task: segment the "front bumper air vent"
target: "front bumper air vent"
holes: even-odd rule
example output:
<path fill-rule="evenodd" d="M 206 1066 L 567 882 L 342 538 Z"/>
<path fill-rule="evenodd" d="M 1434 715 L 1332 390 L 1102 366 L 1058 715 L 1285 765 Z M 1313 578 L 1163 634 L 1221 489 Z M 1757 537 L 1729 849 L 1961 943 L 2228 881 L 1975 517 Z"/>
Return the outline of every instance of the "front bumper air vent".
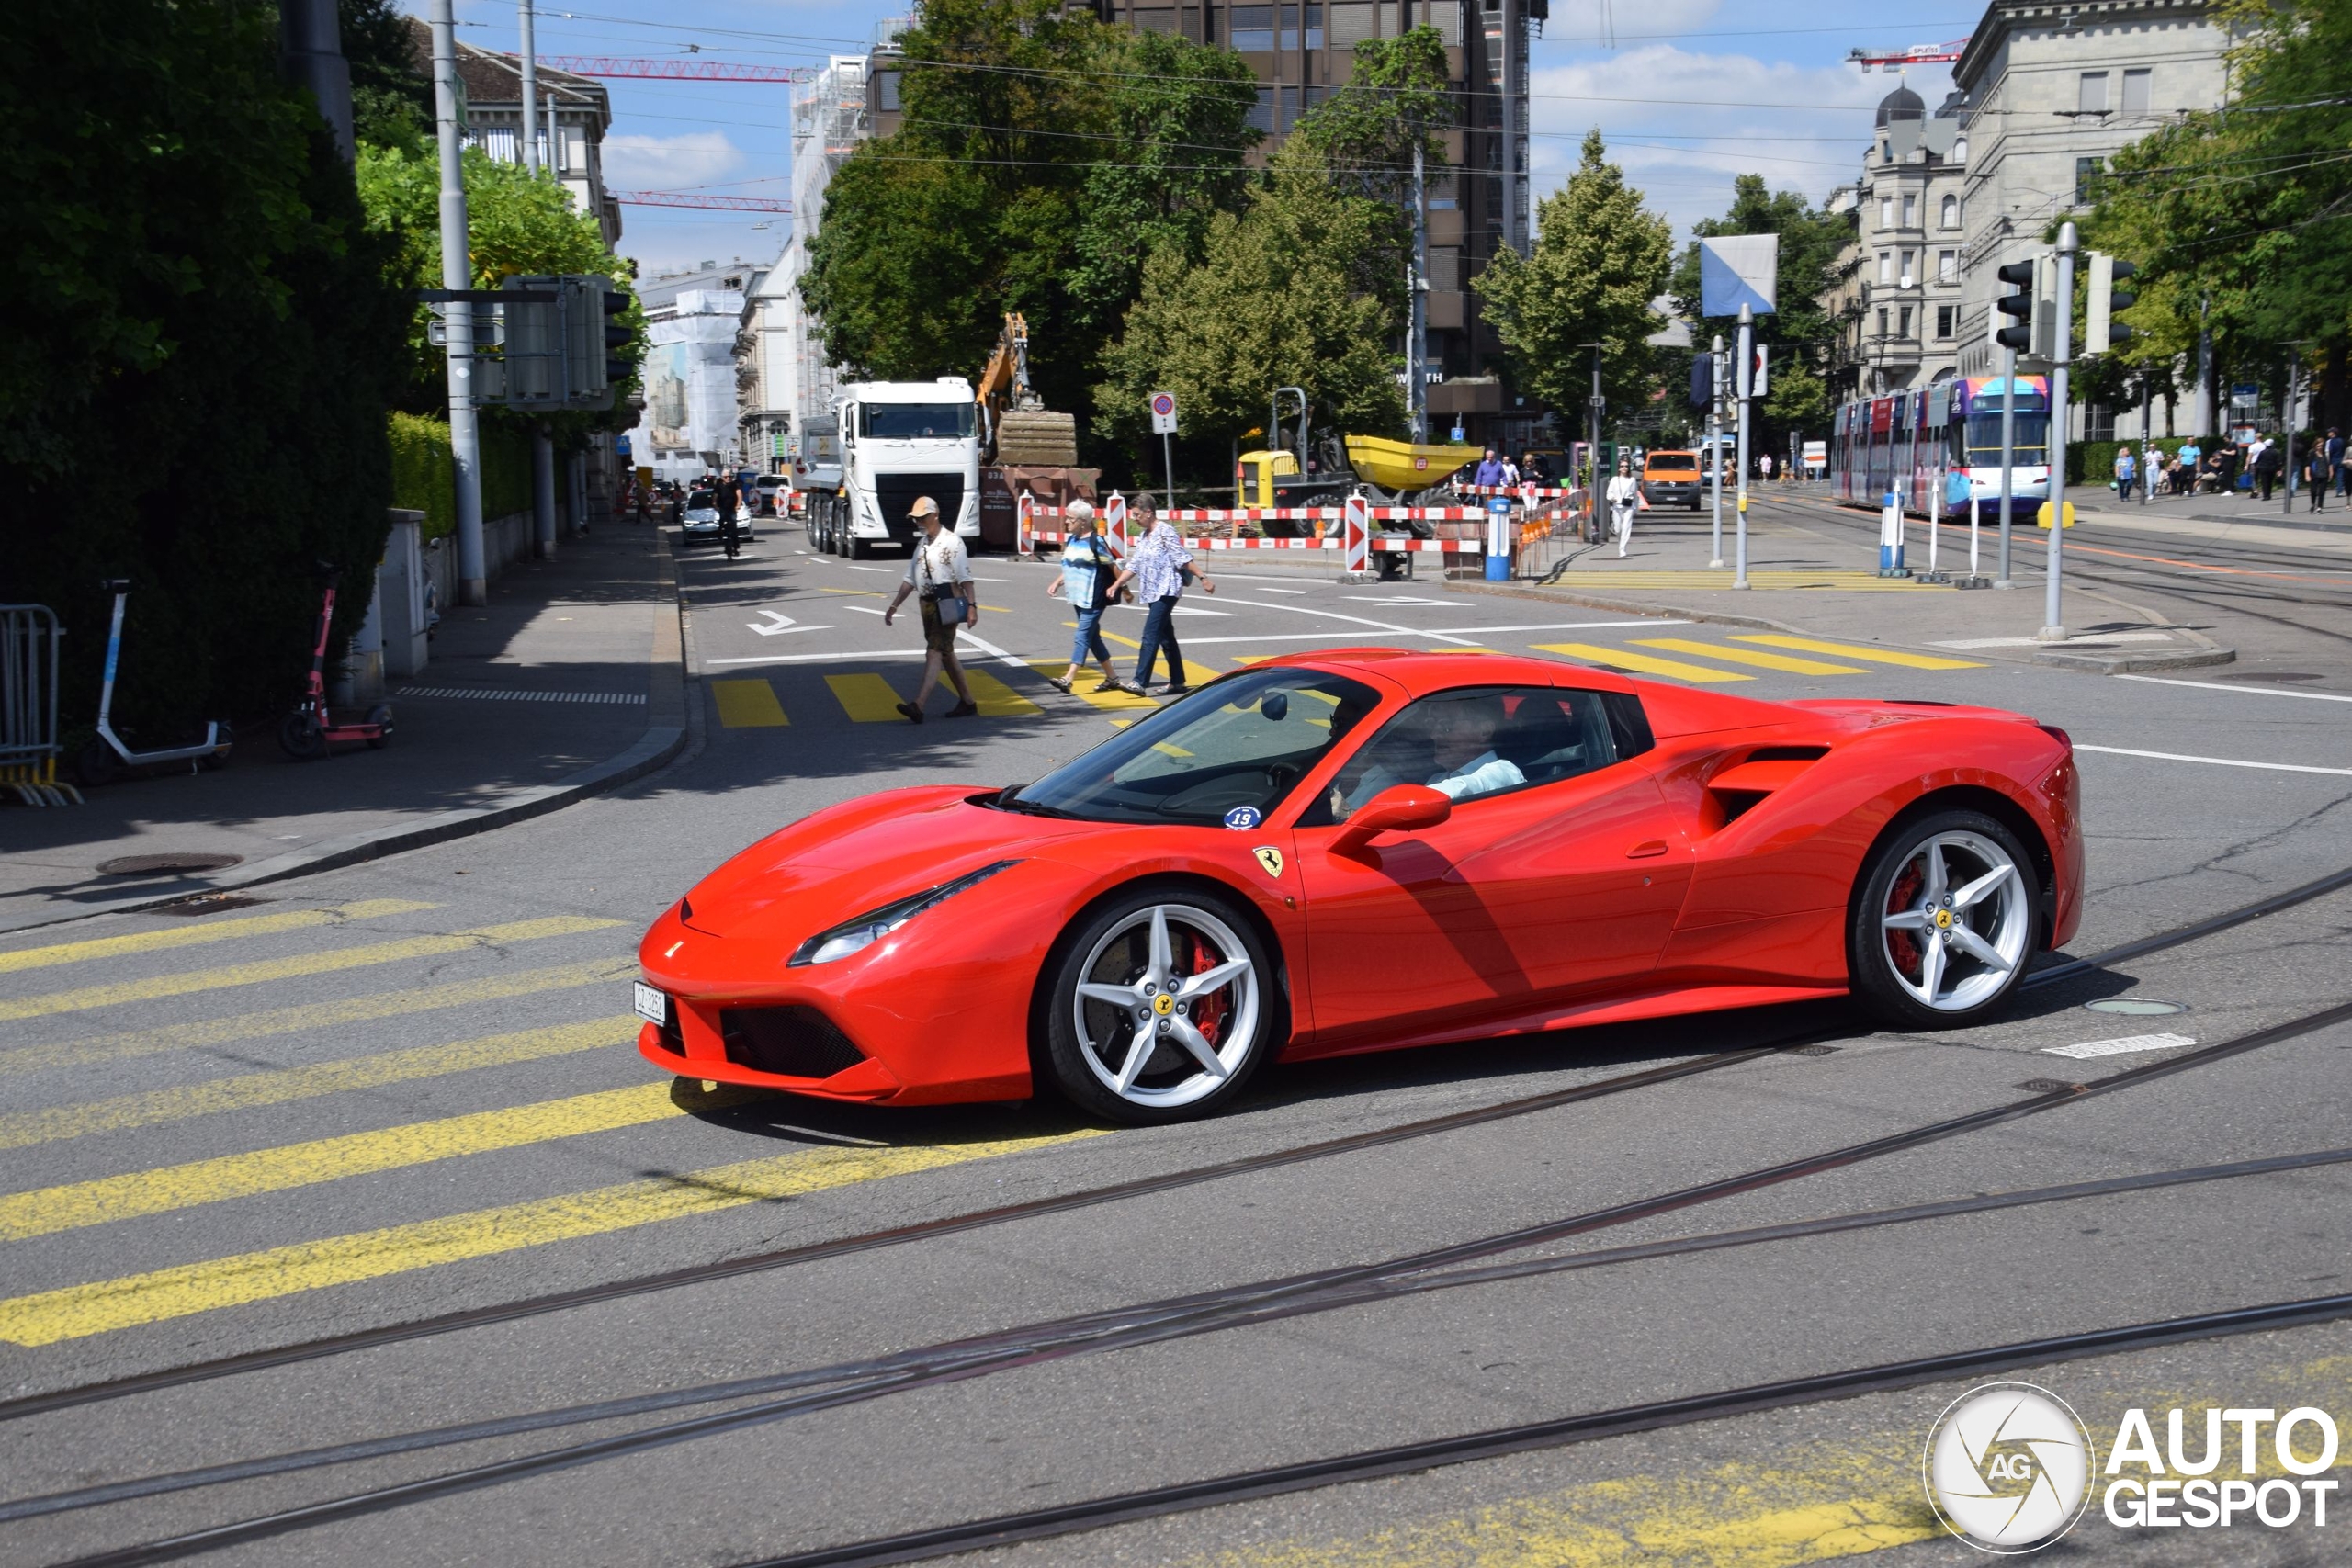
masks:
<path fill-rule="evenodd" d="M 797 1006 L 723 1010 L 720 1014 L 720 1029 L 727 1058 L 733 1064 L 763 1073 L 816 1079 L 827 1078 L 866 1059 L 865 1055 L 830 1019 L 813 1007 Z"/>

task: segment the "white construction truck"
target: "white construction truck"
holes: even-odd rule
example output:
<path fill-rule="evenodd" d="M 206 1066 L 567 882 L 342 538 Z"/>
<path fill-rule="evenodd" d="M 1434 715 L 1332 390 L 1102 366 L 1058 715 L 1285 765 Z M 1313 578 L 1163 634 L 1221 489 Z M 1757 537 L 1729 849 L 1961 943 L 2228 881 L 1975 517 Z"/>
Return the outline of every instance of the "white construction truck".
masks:
<path fill-rule="evenodd" d="M 810 538 L 815 547 L 854 559 L 877 547 L 910 547 L 921 532 L 909 516 L 916 498 L 928 495 L 936 502 L 944 522 L 969 542 L 979 536 L 979 442 L 978 407 L 969 380 L 947 376 L 933 382 L 863 382 L 842 386 L 833 406 L 841 446 L 841 482 L 831 499 L 811 496 Z"/>

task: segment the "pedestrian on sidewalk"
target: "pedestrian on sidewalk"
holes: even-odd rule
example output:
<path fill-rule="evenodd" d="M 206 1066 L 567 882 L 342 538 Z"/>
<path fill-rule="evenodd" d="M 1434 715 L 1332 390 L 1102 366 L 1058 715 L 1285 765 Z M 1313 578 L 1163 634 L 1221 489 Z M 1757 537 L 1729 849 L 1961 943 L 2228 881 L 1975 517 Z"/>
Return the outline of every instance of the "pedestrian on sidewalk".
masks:
<path fill-rule="evenodd" d="M 956 654 L 956 634 L 978 614 L 967 553 L 958 536 L 943 528 L 936 500 L 923 495 L 916 500 L 909 513 L 924 536 L 914 546 L 904 579 L 883 617 L 888 626 L 910 593 L 920 593 L 920 611 L 926 649 L 924 671 L 914 702 L 897 702 L 896 709 L 915 725 L 924 721 L 923 706 L 944 671 L 960 699 L 947 713 L 948 717 L 970 716 L 978 711 Z"/>
<path fill-rule="evenodd" d="M 1181 696 L 1190 690 L 1171 616 L 1188 580 L 1197 581 L 1205 592 L 1215 593 L 1216 586 L 1204 574 L 1193 570 L 1193 557 L 1171 525 L 1156 517 L 1148 500 L 1137 500 L 1130 516 L 1147 531 L 1131 547 L 1127 566 L 1113 584 L 1114 593 L 1132 581 L 1148 615 L 1133 679 L 1136 690 L 1149 686 L 1159 650 L 1164 647 L 1168 657 L 1169 682 L 1161 695 Z"/>
<path fill-rule="evenodd" d="M 1520 470 L 1522 482 L 1549 488 L 1554 483 L 1554 475 L 1548 464 L 1542 455 L 1532 449 L 1525 453 L 1520 464 Z"/>
<path fill-rule="evenodd" d="M 2306 481 L 2309 499 L 2308 510 L 2312 513 L 2323 512 L 2324 497 L 2335 478 L 2335 466 L 2330 461 L 2325 443 L 2315 442 L 2305 460 L 2303 476 Z"/>
<path fill-rule="evenodd" d="M 1758 479 L 1769 483 L 1772 477 L 1774 463 L 1772 456 L 1768 452 L 1758 455 Z"/>
<path fill-rule="evenodd" d="M 1492 446 L 1487 447 L 1474 476 L 1474 484 L 1479 487 L 1498 487 L 1504 483 L 1504 467 Z"/>
<path fill-rule="evenodd" d="M 2137 474 L 2136 462 L 2132 450 L 2128 446 L 2120 446 L 2114 464 L 2115 488 L 2121 502 L 2129 502 Z"/>
<path fill-rule="evenodd" d="M 1606 497 L 1618 546 L 1617 556 L 1622 558 L 1626 555 L 1633 528 L 1634 515 L 1641 501 L 1639 480 L 1633 476 L 1630 459 L 1620 457 L 1617 474 L 1607 483 Z"/>
<path fill-rule="evenodd" d="M 2259 449 L 2255 456 L 2252 471 L 2254 479 L 2259 489 L 2261 501 L 2267 504 L 2271 499 L 2284 467 L 2283 452 L 2278 442 L 2265 437 L 2258 445 Z"/>
<path fill-rule="evenodd" d="M 2336 428 L 2331 427 L 2327 433 L 2324 448 L 2337 478 L 2339 494 L 2352 494 L 2352 469 L 2348 469 L 2345 461 L 2346 443 Z"/>
<path fill-rule="evenodd" d="M 1067 510 L 1070 534 L 1062 546 L 1059 574 L 1048 587 L 1048 595 L 1065 595 L 1078 615 L 1069 666 L 1063 676 L 1048 683 L 1069 694 L 1090 654 L 1099 665 L 1102 679 L 1096 691 L 1140 692 L 1118 678 L 1101 630 L 1101 622 L 1112 601 L 1112 588 L 1118 576 L 1118 561 L 1102 529 L 1102 520 L 1091 503 L 1082 499 L 1072 501 Z"/>

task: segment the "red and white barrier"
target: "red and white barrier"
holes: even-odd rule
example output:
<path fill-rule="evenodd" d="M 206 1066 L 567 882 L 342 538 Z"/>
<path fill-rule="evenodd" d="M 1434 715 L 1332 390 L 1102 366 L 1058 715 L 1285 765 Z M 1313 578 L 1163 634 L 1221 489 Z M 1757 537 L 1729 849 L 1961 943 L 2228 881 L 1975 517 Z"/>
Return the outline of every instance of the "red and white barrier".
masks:
<path fill-rule="evenodd" d="M 1342 522 L 1345 508 L 1334 506 L 1287 508 L 1175 509 L 1160 514 L 1171 522 L 1221 523 L 1283 521 L 1303 522 Z M 1380 506 L 1366 506 L 1367 515 L 1374 520 L 1467 521 L 1485 517 L 1484 508 Z"/>
<path fill-rule="evenodd" d="M 1369 505 L 1360 497 L 1350 497 L 1343 508 L 1343 540 L 1345 547 L 1344 570 L 1351 575 L 1370 572 L 1370 550 Z"/>
<path fill-rule="evenodd" d="M 1339 534 L 1321 538 L 1229 538 L 1219 536 L 1186 536 L 1182 542 L 1192 551 L 1299 550 L 1341 550 L 1345 543 Z M 1367 534 L 1367 551 L 1484 555 L 1487 547 L 1484 539 L 1417 539 L 1408 536 Z M 1059 546 L 1072 536 L 1067 533 L 1037 530 L 1028 535 L 1032 547 Z"/>

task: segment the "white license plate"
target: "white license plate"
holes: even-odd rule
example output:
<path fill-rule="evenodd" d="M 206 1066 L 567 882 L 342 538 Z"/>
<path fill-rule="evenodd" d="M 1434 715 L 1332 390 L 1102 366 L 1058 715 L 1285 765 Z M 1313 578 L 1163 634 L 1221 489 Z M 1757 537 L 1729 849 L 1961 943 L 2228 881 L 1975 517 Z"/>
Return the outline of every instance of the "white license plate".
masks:
<path fill-rule="evenodd" d="M 665 1026 L 669 1023 L 668 1000 L 666 994 L 649 985 L 639 982 L 634 984 L 634 1009 L 639 1014 L 658 1025 Z"/>

